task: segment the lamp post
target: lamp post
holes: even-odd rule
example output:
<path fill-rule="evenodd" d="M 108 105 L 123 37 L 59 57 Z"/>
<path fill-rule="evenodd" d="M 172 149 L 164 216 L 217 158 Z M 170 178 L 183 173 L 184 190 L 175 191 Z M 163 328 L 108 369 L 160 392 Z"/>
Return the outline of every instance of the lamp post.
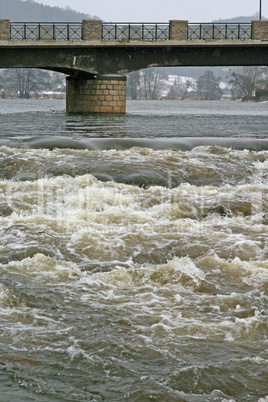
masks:
<path fill-rule="evenodd" d="M 259 20 L 263 19 L 262 18 L 262 0 L 260 0 L 259 11 Z"/>

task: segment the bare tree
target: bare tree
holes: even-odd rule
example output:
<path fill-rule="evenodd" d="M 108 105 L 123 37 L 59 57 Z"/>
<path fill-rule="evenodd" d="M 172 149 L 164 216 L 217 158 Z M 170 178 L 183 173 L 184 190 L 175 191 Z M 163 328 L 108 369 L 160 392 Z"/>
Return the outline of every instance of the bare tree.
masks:
<path fill-rule="evenodd" d="M 144 69 L 140 71 L 141 77 L 143 81 L 144 97 L 146 99 L 152 99 L 150 100 L 157 99 L 160 91 L 161 78 L 162 76 L 161 70 L 158 71 L 158 69 L 148 68 L 149 69 Z"/>
<path fill-rule="evenodd" d="M 227 78 L 229 78 L 229 85 L 231 92 L 232 96 L 234 99 L 238 98 L 242 98 L 246 96 L 253 96 L 256 89 L 260 88 L 264 85 L 265 79 L 265 69 L 262 67 L 252 66 L 254 67 L 243 67 L 243 69 L 230 69 Z"/>
<path fill-rule="evenodd" d="M 135 71 L 128 74 L 127 79 L 127 89 L 126 87 L 127 92 L 127 96 L 134 100 L 139 99 L 140 99 L 141 95 L 140 78 L 140 71 Z"/>
<path fill-rule="evenodd" d="M 161 81 L 165 73 L 164 69 L 158 68 L 148 68 L 142 70 L 136 71 L 128 74 L 127 79 L 127 95 L 132 99 L 157 99 L 160 93 L 162 83 Z"/>
<path fill-rule="evenodd" d="M 195 89 L 196 89 L 196 85 L 193 81 L 193 80 L 187 78 L 185 82 L 183 82 L 181 86 L 182 90 L 182 99 L 184 99 L 187 95 L 188 91 L 190 88 Z"/>
<path fill-rule="evenodd" d="M 37 93 L 46 89 L 48 89 L 51 82 L 51 76 L 50 72 L 43 70 L 24 68 L 19 69 L 6 69 L 2 71 L 2 76 L 4 80 L 4 84 L 3 88 L 6 92 L 11 91 L 16 93 L 18 97 L 23 98 L 29 98 L 31 93 Z"/>
<path fill-rule="evenodd" d="M 187 95 L 188 91 L 190 88 L 195 89 L 195 85 L 192 79 L 187 78 L 184 80 L 180 77 L 176 77 L 176 78 L 173 85 L 170 89 L 167 95 L 167 98 L 170 99 L 177 99 L 179 98 L 184 99 Z"/>
<path fill-rule="evenodd" d="M 66 90 L 66 75 L 61 73 L 55 72 L 51 72 L 51 82 L 50 86 L 54 91 L 65 92 Z"/>

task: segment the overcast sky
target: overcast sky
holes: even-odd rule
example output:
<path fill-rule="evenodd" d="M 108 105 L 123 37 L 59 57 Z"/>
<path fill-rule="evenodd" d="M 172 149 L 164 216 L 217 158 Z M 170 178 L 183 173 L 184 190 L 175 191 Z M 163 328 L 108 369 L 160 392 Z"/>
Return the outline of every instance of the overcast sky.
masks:
<path fill-rule="evenodd" d="M 185 19 L 191 22 L 208 22 L 212 20 L 221 18 L 223 19 L 241 16 L 249 16 L 259 12 L 260 1 L 262 1 L 262 13 L 266 18 L 268 15 L 268 0 L 99 0 L 95 1 L 87 0 L 35 0 L 37 2 L 52 6 L 66 7 L 68 6 L 74 10 L 82 12 L 87 14 L 99 16 L 102 20 L 113 22 L 167 22 L 172 19 Z"/>

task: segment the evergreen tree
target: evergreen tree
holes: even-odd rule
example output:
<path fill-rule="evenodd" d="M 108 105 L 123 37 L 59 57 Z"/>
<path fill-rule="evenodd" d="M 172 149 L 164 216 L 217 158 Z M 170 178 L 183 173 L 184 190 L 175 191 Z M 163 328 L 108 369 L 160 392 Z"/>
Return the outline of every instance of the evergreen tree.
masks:
<path fill-rule="evenodd" d="M 199 90 L 201 97 L 201 99 L 208 100 L 216 100 L 221 98 L 223 92 L 220 87 L 219 84 L 219 79 L 215 77 L 214 72 L 210 70 L 206 70 L 198 79 L 197 84 L 197 89 Z"/>

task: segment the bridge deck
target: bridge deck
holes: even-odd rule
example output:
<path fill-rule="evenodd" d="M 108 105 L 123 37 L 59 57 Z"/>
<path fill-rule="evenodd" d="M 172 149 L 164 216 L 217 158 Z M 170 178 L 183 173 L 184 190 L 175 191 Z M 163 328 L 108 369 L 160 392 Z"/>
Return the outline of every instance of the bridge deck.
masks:
<path fill-rule="evenodd" d="M 0 47 L 42 47 L 82 47 L 121 47 L 164 47 L 171 46 L 204 47 L 209 47 L 220 46 L 224 47 L 237 46 L 267 46 L 268 42 L 268 39 L 257 40 L 213 40 L 210 39 L 206 40 L 178 40 L 152 41 L 127 40 L 123 41 L 110 41 L 94 40 L 72 41 L 58 41 L 54 40 L 30 41 L 16 41 L 4 40 L 0 41 Z"/>
<path fill-rule="evenodd" d="M 221 23 L 217 24 L 190 24 L 186 21 L 171 21 L 167 24 L 141 24 L 107 23 L 97 20 L 85 20 L 81 23 L 12 23 L 8 20 L 0 20 L 0 68 L 18 68 L 22 67 L 51 69 L 75 76 L 82 74 L 123 74 L 140 69 L 155 66 L 163 67 L 168 66 L 233 66 L 268 65 L 268 21 L 254 21 L 244 24 Z M 78 38 L 78 40 L 66 40 L 71 38 Z"/>

